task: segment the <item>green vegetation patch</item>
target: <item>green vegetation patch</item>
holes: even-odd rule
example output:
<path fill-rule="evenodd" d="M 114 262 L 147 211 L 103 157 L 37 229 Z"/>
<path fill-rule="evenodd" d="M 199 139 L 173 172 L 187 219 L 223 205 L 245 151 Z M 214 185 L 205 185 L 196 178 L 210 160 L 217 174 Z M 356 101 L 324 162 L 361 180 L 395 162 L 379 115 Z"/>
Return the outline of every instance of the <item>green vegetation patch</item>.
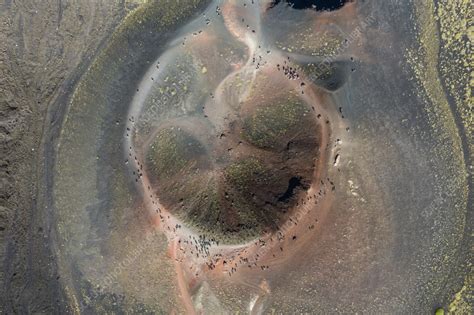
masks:
<path fill-rule="evenodd" d="M 297 132 L 309 111 L 306 105 L 301 101 L 292 96 L 273 104 L 264 106 L 256 109 L 254 114 L 244 120 L 244 128 L 243 137 L 248 141 L 258 147 L 275 149 L 279 147 L 284 143 L 286 144 L 286 140 Z"/>
<path fill-rule="evenodd" d="M 261 162 L 254 158 L 248 158 L 248 159 L 237 161 L 228 166 L 225 171 L 225 176 L 226 180 L 233 188 L 240 192 L 250 192 L 256 189 L 256 185 L 266 185 L 270 184 L 275 181 L 275 179 L 272 172 L 264 166 Z"/>
<path fill-rule="evenodd" d="M 157 177 L 165 179 L 175 175 L 187 166 L 192 166 L 191 164 L 196 161 L 195 158 L 205 153 L 205 148 L 196 139 L 179 128 L 174 127 L 172 128 L 163 129 L 158 132 L 147 153 L 147 161 L 151 163 L 153 171 Z"/>

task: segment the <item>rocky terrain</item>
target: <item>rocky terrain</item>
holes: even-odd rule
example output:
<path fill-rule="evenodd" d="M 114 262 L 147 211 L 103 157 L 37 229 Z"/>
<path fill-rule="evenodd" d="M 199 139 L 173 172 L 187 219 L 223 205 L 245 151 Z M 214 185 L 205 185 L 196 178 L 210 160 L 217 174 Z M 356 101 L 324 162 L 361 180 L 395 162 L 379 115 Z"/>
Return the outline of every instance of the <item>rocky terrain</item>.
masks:
<path fill-rule="evenodd" d="M 55 222 L 47 221 L 42 214 L 45 207 L 42 202 L 47 181 L 43 176 L 46 165 L 52 159 L 46 159 L 57 144 L 44 130 L 61 130 L 61 115 L 56 109 L 65 110 L 70 93 L 123 18 L 145 0 L 83 0 L 74 2 L 62 0 L 0 0 L 0 263 L 0 313 L 64 313 L 70 311 L 64 287 L 59 285 L 59 279 L 68 277 L 58 273 L 56 253 L 50 246 L 54 234 L 51 229 Z M 470 134 L 472 118 L 471 92 L 472 62 L 467 41 L 472 39 L 472 27 L 468 30 L 467 0 L 455 0 L 448 3 L 425 1 L 423 10 L 416 11 L 418 24 L 417 36 L 419 51 L 414 48 L 405 52 L 420 90 L 418 98 L 437 103 L 445 91 L 449 102 L 442 104 L 456 120 L 457 129 L 462 130 L 459 142 L 464 151 L 456 153 L 464 157 L 469 173 L 466 190 L 467 210 L 472 204 L 472 143 L 463 133 Z M 450 310 L 468 310 L 472 304 L 472 272 L 465 275 L 465 270 L 472 270 L 469 253 L 463 254 L 472 242 L 472 214 L 468 214 L 463 234 L 462 245 L 457 244 L 453 251 L 461 248 L 458 261 L 445 256 L 440 264 L 455 281 L 434 295 L 440 305 Z M 353 220 L 350 225 L 356 236 L 364 227 Z M 427 31 L 433 29 L 440 30 L 440 45 L 431 39 L 438 36 Z M 328 259 L 328 265 L 335 266 L 330 257 L 335 248 L 329 247 L 331 251 L 320 257 Z M 356 248 L 358 239 L 348 237 L 348 248 Z M 441 225 L 429 228 L 436 231 L 445 226 Z M 113 299 L 102 304 L 117 305 Z M 422 302 L 432 307 L 432 300 Z M 431 282 L 444 281 L 441 276 Z M 393 0 L 390 5 L 396 5 L 398 1 Z M 364 220 L 360 214 L 355 219 Z M 421 265 L 419 270 L 429 270 Z M 442 274 L 438 269 L 432 273 Z M 355 189 L 349 180 L 351 190 Z M 370 257 L 361 253 L 362 258 Z M 281 292 L 285 297 L 289 292 Z M 464 283 L 460 289 L 458 283 Z"/>
<path fill-rule="evenodd" d="M 33 224 L 36 204 L 37 174 L 42 162 L 38 157 L 41 144 L 41 137 L 49 104 L 57 101 L 66 85 L 73 83 L 94 55 L 109 32 L 134 5 L 124 1 L 96 1 L 92 0 L 69 3 L 62 1 L 23 1 L 1 0 L 0 5 L 0 204 L 0 258 L 2 265 L 0 272 L 0 306 L 7 313 L 28 311 L 49 313 L 54 304 L 54 291 L 50 287 L 55 285 L 45 280 L 55 271 L 50 257 L 37 248 L 43 246 L 44 231 L 40 224 Z M 37 251 L 36 260 L 31 262 L 30 256 L 33 251 Z M 37 231 L 30 231 L 34 225 Z M 54 124 L 54 119 L 48 122 Z"/>

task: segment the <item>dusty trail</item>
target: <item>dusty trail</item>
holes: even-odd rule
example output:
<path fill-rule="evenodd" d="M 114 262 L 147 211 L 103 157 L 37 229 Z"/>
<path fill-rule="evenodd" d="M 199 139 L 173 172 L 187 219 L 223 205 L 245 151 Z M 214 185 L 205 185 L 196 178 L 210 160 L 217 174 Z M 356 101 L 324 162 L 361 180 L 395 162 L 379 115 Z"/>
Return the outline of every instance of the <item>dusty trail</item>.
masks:
<path fill-rule="evenodd" d="M 128 0 L 36 3 L 26 0 L 0 2 L 0 90 L 2 173 L 0 216 L 0 259 L 4 267 L 0 272 L 0 313 L 64 313 L 97 310 L 125 311 L 151 307 L 153 311 L 177 314 L 224 313 L 228 308 L 249 314 L 311 312 L 329 313 L 336 308 L 341 312 L 424 313 L 442 305 L 446 310 L 456 291 L 456 301 L 464 303 L 470 284 L 462 283 L 469 259 L 472 188 L 465 180 L 465 167 L 469 168 L 465 92 L 470 78 L 464 67 L 466 30 L 461 25 L 469 10 L 439 0 L 434 7 L 423 2 L 408 2 L 401 6 L 385 1 L 350 1 L 335 11 L 296 11 L 281 5 L 267 10 L 270 0 L 216 0 L 179 25 L 176 38 L 170 41 L 171 27 L 160 33 L 142 23 L 143 14 L 134 14 L 137 23 L 121 23 L 128 12 L 146 1 L 161 12 L 177 2 Z M 269 104 L 290 92 L 314 110 L 310 112 L 322 136 L 313 176 L 289 216 L 275 233 L 263 233 L 253 240 L 229 245 L 209 238 L 173 216 L 152 185 L 158 181 L 145 170 L 147 150 L 159 128 L 179 127 L 208 149 L 210 164 L 200 175 L 203 183 L 220 175 L 228 163 L 255 154 L 264 161 L 268 156 L 247 143 L 237 146 L 240 136 L 232 133 L 228 122 L 250 116 L 259 92 Z M 168 86 L 165 75 L 184 79 L 175 69 L 180 62 L 189 73 L 185 80 L 199 104 L 194 116 L 158 122 L 159 114 L 143 117 L 155 86 Z M 341 89 L 327 91 L 310 83 L 303 73 L 286 73 L 279 67 L 323 63 L 327 57 L 344 75 Z M 126 50 L 103 60 L 97 52 L 107 52 L 108 43 Z M 160 65 L 149 63 L 148 52 L 169 49 L 159 57 Z M 86 99 L 70 102 L 71 97 L 81 90 Z M 115 73 L 104 80 L 88 81 L 104 73 Z M 94 288 L 114 277 L 116 285 Z M 128 30 L 137 36 L 111 36 Z M 128 118 L 124 143 L 118 142 Z M 98 192 L 101 203 L 91 205 Z M 182 113 L 192 108 L 179 103 Z M 136 195 L 131 178 L 143 196 Z M 126 158 L 116 152 L 124 146 Z M 151 66 L 141 82 L 142 70 Z M 226 138 L 215 141 L 222 130 Z M 351 130 L 346 132 L 346 122 L 352 122 Z M 142 238 L 157 233 L 156 239 Z M 108 208 L 108 201 L 118 206 Z"/>
<path fill-rule="evenodd" d="M 289 91 L 297 91 L 301 99 L 313 109 L 312 113 L 320 128 L 321 134 L 319 155 L 310 187 L 300 199 L 300 205 L 295 208 L 288 219 L 277 232 L 266 234 L 245 244 L 229 245 L 212 242 L 201 251 L 198 247 L 199 243 L 199 236 L 171 213 L 160 202 L 159 196 L 155 195 L 150 179 L 146 173 L 140 171 L 144 164 L 144 150 L 135 149 L 132 141 L 134 129 L 134 119 L 139 116 L 139 107 L 130 113 L 131 119 L 125 140 L 132 169 L 138 170 L 137 182 L 142 188 L 145 207 L 147 208 L 155 229 L 165 234 L 168 240 L 170 256 L 174 261 L 180 297 L 188 313 L 194 314 L 195 310 L 189 290 L 191 283 L 195 285 L 207 279 L 226 277 L 240 283 L 247 283 L 253 287 L 261 285 L 248 283 L 253 274 L 264 273 L 267 269 L 285 264 L 293 254 L 303 249 L 305 244 L 318 236 L 318 224 L 322 223 L 334 197 L 329 183 L 326 179 L 328 162 L 332 154 L 330 146 L 331 128 L 341 129 L 343 125 L 333 107 L 325 96 L 325 92 L 307 81 L 302 74 L 291 78 L 284 72 L 279 69 L 280 65 L 291 64 L 290 60 L 282 53 L 269 46 L 260 46 L 258 27 L 255 34 L 240 25 L 239 10 L 229 1 L 222 8 L 222 14 L 226 26 L 235 39 L 245 44 L 248 51 L 248 58 L 244 65 L 236 66 L 215 89 L 214 96 L 205 107 L 205 113 L 217 130 L 225 128 L 225 121 L 237 117 L 230 115 L 235 109 L 228 103 L 228 99 L 236 99 L 241 103 L 249 99 L 251 90 L 259 73 L 275 81 L 275 86 L 280 86 Z M 247 88 L 233 92 L 235 96 L 229 97 L 227 85 L 238 77 L 243 79 Z M 149 81 L 140 85 L 135 102 L 144 100 L 153 83 Z M 177 122 L 200 134 L 199 138 L 206 138 L 203 128 L 189 122 Z M 265 294 L 270 294 L 271 290 L 267 283 L 261 296 L 256 298 L 253 308 L 257 314 Z M 272 49 L 272 54 L 265 56 L 261 66 L 255 64 L 255 57 L 259 51 L 264 51 Z M 172 56 L 166 54 L 160 59 L 162 65 Z M 205 45 L 211 45 L 209 36 L 204 31 Z M 155 76 L 157 72 L 153 66 L 147 75 Z M 260 93 L 272 93 L 271 88 Z M 141 145 L 148 146 L 151 140 Z"/>

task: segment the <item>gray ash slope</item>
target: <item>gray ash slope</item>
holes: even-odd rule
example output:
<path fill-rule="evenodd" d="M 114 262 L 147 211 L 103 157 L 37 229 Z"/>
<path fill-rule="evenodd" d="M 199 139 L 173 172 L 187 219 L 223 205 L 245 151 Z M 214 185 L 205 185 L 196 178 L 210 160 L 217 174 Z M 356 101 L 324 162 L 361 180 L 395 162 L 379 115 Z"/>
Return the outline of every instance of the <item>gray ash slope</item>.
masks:
<path fill-rule="evenodd" d="M 57 303 L 60 298 L 54 261 L 48 243 L 50 236 L 50 222 L 43 221 L 41 216 L 42 206 L 37 204 L 37 195 L 43 185 L 37 175 L 44 162 L 43 157 L 48 152 L 41 152 L 41 140 L 44 124 L 58 124 L 57 117 L 46 117 L 49 105 L 61 101 L 61 97 L 87 67 L 109 30 L 113 29 L 129 9 L 124 1 L 115 2 L 105 1 L 86 1 L 69 5 L 62 2 L 50 2 L 12 1 L 0 1 L 0 171 L 1 175 L 0 190 L 0 258 L 2 265 L 0 272 L 0 312 L 11 313 L 39 312 L 48 313 L 61 311 Z"/>

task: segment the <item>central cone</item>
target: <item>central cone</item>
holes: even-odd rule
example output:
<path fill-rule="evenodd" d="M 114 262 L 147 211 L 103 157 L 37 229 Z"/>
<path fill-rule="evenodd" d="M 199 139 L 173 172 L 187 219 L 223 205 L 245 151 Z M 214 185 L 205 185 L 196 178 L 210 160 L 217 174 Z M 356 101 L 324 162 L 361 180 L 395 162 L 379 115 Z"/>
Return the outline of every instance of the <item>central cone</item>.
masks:
<path fill-rule="evenodd" d="M 257 236 L 266 231 L 276 231 L 310 186 L 315 170 L 315 162 L 318 157 L 320 138 L 320 129 L 311 108 L 296 96 L 292 94 L 286 97 L 276 99 L 269 103 L 254 102 L 242 105 L 234 120 L 228 121 L 224 132 L 220 132 L 217 136 L 204 137 L 188 124 L 180 123 L 162 128 L 156 134 L 148 149 L 146 156 L 146 166 L 153 188 L 163 205 L 172 213 L 193 227 L 203 232 L 223 236 L 229 239 L 245 239 Z M 212 135 L 212 128 L 207 132 Z M 201 124 L 206 127 L 206 121 Z"/>

